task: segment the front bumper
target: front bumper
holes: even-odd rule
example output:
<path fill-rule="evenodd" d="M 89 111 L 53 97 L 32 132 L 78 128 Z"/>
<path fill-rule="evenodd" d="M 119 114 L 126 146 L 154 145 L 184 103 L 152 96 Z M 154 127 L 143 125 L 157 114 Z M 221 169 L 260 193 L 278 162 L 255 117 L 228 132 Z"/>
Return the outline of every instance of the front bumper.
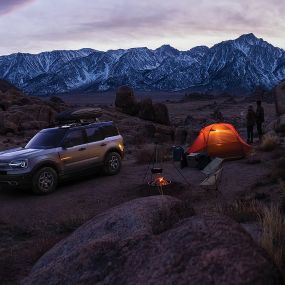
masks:
<path fill-rule="evenodd" d="M 6 174 L 1 171 L 0 174 L 0 184 L 4 184 L 17 187 L 17 186 L 21 187 L 22 186 L 29 186 L 31 183 L 32 179 L 32 175 L 28 173 L 22 174 L 24 173 L 14 174 Z"/>

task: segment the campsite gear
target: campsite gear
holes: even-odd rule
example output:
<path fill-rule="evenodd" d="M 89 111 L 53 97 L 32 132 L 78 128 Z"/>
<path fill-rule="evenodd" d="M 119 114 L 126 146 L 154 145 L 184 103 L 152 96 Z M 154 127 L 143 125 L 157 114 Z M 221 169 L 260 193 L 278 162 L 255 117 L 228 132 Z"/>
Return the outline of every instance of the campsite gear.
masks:
<path fill-rule="evenodd" d="M 221 179 L 222 173 L 223 168 L 221 166 L 221 168 L 217 170 L 217 171 L 210 175 L 205 178 L 199 185 L 207 189 L 213 189 L 219 191 L 218 187 Z"/>
<path fill-rule="evenodd" d="M 251 146 L 244 142 L 236 130 L 231 124 L 223 123 L 216 123 L 218 124 L 213 124 L 206 127 L 201 130 L 198 136 L 190 148 L 187 150 L 188 154 L 200 152 L 206 152 L 210 156 L 215 157 L 228 158 L 240 158 L 244 156 L 252 150 Z"/>
<path fill-rule="evenodd" d="M 172 149 L 172 153 L 173 161 L 176 162 L 180 162 L 180 167 L 181 169 L 185 167 L 187 167 L 187 157 L 185 153 L 184 148 L 180 146 L 173 146 Z"/>
<path fill-rule="evenodd" d="M 198 163 L 198 160 L 197 159 L 200 154 L 198 153 L 190 153 L 192 154 L 188 154 L 187 157 L 187 166 L 189 167 L 196 168 Z"/>
<path fill-rule="evenodd" d="M 172 149 L 172 153 L 173 161 L 175 161 L 180 162 L 182 159 L 184 152 L 184 151 L 183 147 L 179 146 L 173 146 Z"/>
<path fill-rule="evenodd" d="M 162 175 L 163 171 L 162 164 L 161 160 L 159 163 L 158 154 L 158 145 L 159 144 L 155 143 L 154 151 L 152 155 L 153 160 L 150 163 L 146 171 L 143 181 L 147 181 L 147 184 L 152 188 L 157 188 L 159 192 L 159 193 L 163 195 L 163 190 L 167 188 L 165 187 L 172 183 L 173 182 Z M 183 174 L 175 164 L 175 161 L 173 161 L 172 165 L 179 175 L 179 177 L 180 175 L 189 187 L 190 185 L 186 178 Z M 185 150 L 182 147 L 172 148 L 172 156 L 175 148 L 181 155 L 182 152 L 185 157 L 186 157 L 184 151 Z M 179 155 L 179 156 L 181 160 L 181 156 Z M 181 162 L 180 159 L 179 162 Z"/>
<path fill-rule="evenodd" d="M 196 159 L 197 159 L 197 168 L 200 170 L 204 169 L 211 161 L 210 155 L 209 157 L 207 154 L 202 153 L 198 155 Z"/>
<path fill-rule="evenodd" d="M 216 158 L 212 160 L 202 171 L 202 173 L 206 175 L 207 176 L 208 176 L 214 173 L 219 169 L 220 169 L 224 159 L 220 158 Z"/>
<path fill-rule="evenodd" d="M 158 144 L 156 143 L 155 145 L 154 152 L 152 156 L 153 157 L 152 166 L 150 170 L 150 181 L 148 181 L 148 185 L 151 187 L 153 187 L 157 188 L 157 189 L 162 196 L 163 194 L 163 187 L 167 186 L 167 185 L 171 184 L 171 181 L 162 176 L 163 170 L 163 169 L 161 165 L 161 162 L 158 161 Z M 147 178 L 149 170 L 150 167 L 149 167 L 146 173 L 144 180 Z"/>
<path fill-rule="evenodd" d="M 180 163 L 180 168 L 183 169 L 185 167 L 187 167 L 187 156 L 185 152 L 183 152 Z"/>
<path fill-rule="evenodd" d="M 75 108 L 64 111 L 58 114 L 55 119 L 57 122 L 62 123 L 77 122 L 81 122 L 85 120 L 93 120 L 97 121 L 99 117 L 101 117 L 103 113 L 101 108 L 94 108 L 88 107 L 86 108 Z"/>

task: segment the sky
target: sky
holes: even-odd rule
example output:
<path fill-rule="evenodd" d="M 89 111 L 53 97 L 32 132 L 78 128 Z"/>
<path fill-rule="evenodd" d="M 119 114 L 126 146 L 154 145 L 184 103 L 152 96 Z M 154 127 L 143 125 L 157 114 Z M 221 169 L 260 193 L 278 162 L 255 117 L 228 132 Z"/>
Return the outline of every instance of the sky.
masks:
<path fill-rule="evenodd" d="M 285 49 L 285 0 L 150 0 L 0 0 L 0 55 L 22 52 L 35 53 L 59 49 L 70 49 L 91 48 L 99 50 L 105 50 L 122 48 L 141 47 L 156 48 L 164 44 L 168 44 L 180 50 L 187 50 L 195 46 L 202 45 L 211 46 L 224 40 L 233 39 L 245 33 L 254 33 L 257 37 L 262 38 L 276 46 Z"/>

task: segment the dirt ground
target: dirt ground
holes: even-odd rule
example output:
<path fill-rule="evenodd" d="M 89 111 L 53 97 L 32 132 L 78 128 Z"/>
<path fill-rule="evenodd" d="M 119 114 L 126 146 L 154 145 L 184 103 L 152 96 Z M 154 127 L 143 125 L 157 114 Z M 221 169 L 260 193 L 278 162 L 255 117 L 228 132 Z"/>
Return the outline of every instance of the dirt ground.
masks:
<path fill-rule="evenodd" d="M 149 166 L 148 164 L 138 164 L 132 155 L 127 155 L 124 161 L 122 170 L 119 175 L 108 177 L 95 173 L 62 183 L 55 193 L 45 196 L 34 196 L 29 193 L 18 190 L 0 188 L 0 266 L 1 270 L 0 277 L 0 284 L 17 284 L 29 271 L 38 258 L 57 242 L 66 236 L 83 223 L 92 217 L 110 208 L 132 199 L 146 195 L 159 194 L 157 189 L 150 189 L 148 193 L 141 190 L 146 188 L 147 180 L 144 180 Z M 272 168 L 273 159 L 279 158 L 281 152 L 284 156 L 285 150 L 280 149 L 273 152 L 266 153 L 257 151 L 256 155 L 261 163 L 253 164 L 247 163 L 247 159 L 225 162 L 223 166 L 223 173 L 218 192 L 201 188 L 199 184 L 205 177 L 199 170 L 190 168 L 179 169 L 178 165 L 168 162 L 163 164 L 164 176 L 171 180 L 177 186 L 177 191 L 172 189 L 168 193 L 166 188 L 164 194 L 173 195 L 186 201 L 197 213 L 207 211 L 222 203 L 229 203 L 236 199 L 247 197 L 260 194 L 265 203 L 277 200 L 280 190 L 277 184 L 271 183 L 257 183 L 266 180 Z M 214 101 L 203 101 L 199 100 L 183 102 L 167 102 L 172 123 L 178 125 L 182 123 L 187 115 L 191 115 L 199 122 L 208 117 L 213 111 L 213 106 L 218 104 L 225 118 L 241 120 L 239 132 L 244 135 L 245 129 L 243 123 L 245 111 L 249 103 L 245 102 L 225 103 L 228 98 L 222 98 Z M 266 121 L 272 120 L 275 116 L 273 104 L 264 104 L 266 112 Z M 102 105 L 96 101 L 96 97 L 89 96 L 84 101 L 83 105 Z M 71 97 L 70 103 L 79 104 L 75 97 Z M 112 103 L 105 100 L 104 105 Z"/>

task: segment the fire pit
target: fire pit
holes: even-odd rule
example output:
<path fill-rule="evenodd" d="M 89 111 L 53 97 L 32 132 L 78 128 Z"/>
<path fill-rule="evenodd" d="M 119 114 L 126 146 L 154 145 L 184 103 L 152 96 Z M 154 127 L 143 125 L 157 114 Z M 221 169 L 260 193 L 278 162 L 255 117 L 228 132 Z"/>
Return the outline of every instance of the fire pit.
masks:
<path fill-rule="evenodd" d="M 180 182 L 174 181 L 167 181 L 170 183 L 164 186 L 158 186 L 155 184 L 150 182 L 137 185 L 136 187 L 132 188 L 132 193 L 134 193 L 135 197 L 145 197 L 159 195 L 168 195 L 179 198 L 184 196 L 182 195 L 189 195 L 190 191 L 188 186 Z"/>
<path fill-rule="evenodd" d="M 167 187 L 167 186 L 171 184 L 171 181 L 166 179 L 166 178 L 162 176 L 158 176 L 160 177 L 157 177 L 153 180 L 149 182 L 148 183 L 149 186 L 154 188 L 158 188 L 157 189 L 161 195 L 165 194 L 163 193 L 163 189 Z"/>
<path fill-rule="evenodd" d="M 171 182 L 172 181 L 168 180 L 164 177 L 157 177 L 157 178 L 152 181 L 151 180 L 148 184 L 150 185 L 148 186 L 155 187 L 164 187 L 170 184 Z"/>

